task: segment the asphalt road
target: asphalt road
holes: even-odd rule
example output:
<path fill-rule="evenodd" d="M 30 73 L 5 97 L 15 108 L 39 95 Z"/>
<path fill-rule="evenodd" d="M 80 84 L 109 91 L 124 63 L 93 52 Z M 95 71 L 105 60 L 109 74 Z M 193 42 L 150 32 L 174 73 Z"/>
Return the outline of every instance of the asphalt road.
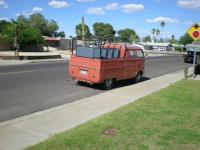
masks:
<path fill-rule="evenodd" d="M 105 91 L 99 89 L 98 86 L 81 85 L 77 85 L 72 81 L 67 73 L 67 62 L 50 62 L 46 63 L 39 63 L 29 64 L 10 66 L 1 66 L 0 69 L 0 122 L 18 117 L 49 108 L 68 103 L 74 101 L 79 100 L 85 97 L 91 96 Z M 187 64 L 183 63 L 183 58 L 180 56 L 174 56 L 172 57 L 161 57 L 149 58 L 146 62 L 146 66 L 145 73 L 146 79 L 155 77 L 171 72 L 179 70 L 192 64 Z M 121 82 L 117 84 L 117 87 L 125 86 L 129 85 L 125 82 Z"/>

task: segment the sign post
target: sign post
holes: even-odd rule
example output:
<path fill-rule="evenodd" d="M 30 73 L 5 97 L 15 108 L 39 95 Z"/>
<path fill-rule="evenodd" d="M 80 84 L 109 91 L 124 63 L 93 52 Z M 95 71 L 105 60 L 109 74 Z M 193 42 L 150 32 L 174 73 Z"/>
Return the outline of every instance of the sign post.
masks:
<path fill-rule="evenodd" d="M 200 39 L 200 27 L 197 23 L 195 24 L 191 27 L 189 28 L 187 32 L 194 41 L 196 41 Z M 193 60 L 194 68 L 194 72 L 195 74 L 195 70 L 196 58 L 196 52 L 198 47 L 196 45 L 196 48 L 194 48 L 194 55 Z"/>

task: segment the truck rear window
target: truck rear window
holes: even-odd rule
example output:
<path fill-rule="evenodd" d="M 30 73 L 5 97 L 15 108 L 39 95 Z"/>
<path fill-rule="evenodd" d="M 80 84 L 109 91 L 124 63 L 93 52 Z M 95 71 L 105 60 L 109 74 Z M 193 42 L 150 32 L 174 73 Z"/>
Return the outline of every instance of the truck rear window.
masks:
<path fill-rule="evenodd" d="M 81 57 L 92 58 L 107 59 L 115 59 L 119 58 L 119 49 L 103 48 L 102 49 L 94 47 L 77 47 L 76 54 L 77 56 Z"/>
<path fill-rule="evenodd" d="M 80 57 L 84 57 L 93 58 L 93 52 L 94 48 L 84 47 L 78 47 L 77 46 L 76 55 Z"/>

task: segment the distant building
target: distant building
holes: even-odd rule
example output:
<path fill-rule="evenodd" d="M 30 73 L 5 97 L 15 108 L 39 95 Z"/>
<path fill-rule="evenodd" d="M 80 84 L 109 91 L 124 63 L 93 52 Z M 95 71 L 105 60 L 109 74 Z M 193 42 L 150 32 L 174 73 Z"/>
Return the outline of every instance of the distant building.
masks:
<path fill-rule="evenodd" d="M 162 43 L 148 42 L 137 42 L 137 44 L 144 46 L 144 49 L 149 50 L 164 51 L 171 51 L 172 49 L 172 45 L 169 43 Z"/>
<path fill-rule="evenodd" d="M 195 51 L 200 52 L 200 42 L 198 41 L 193 42 L 192 44 L 188 44 L 186 45 L 187 51 Z"/>
<path fill-rule="evenodd" d="M 58 37 L 54 38 L 56 37 L 52 37 L 42 36 L 44 37 L 45 45 L 48 49 L 55 50 L 71 50 L 72 46 L 72 39 L 67 39 Z"/>

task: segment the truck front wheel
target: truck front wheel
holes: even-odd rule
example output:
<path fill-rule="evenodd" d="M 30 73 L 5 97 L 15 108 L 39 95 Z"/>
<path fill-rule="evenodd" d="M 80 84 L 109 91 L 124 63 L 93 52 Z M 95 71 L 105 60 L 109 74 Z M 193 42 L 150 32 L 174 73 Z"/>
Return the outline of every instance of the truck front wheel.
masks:
<path fill-rule="evenodd" d="M 113 85 L 113 81 L 114 83 L 113 79 L 106 79 L 103 83 L 103 89 L 107 90 L 112 89 Z"/>

